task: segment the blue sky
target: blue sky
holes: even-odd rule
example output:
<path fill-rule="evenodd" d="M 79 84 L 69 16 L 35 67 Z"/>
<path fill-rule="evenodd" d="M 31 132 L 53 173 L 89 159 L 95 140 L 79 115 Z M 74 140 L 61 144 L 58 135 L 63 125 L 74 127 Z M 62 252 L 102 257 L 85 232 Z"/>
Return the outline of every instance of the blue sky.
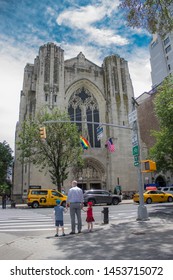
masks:
<path fill-rule="evenodd" d="M 23 77 L 23 73 L 26 63 L 33 63 L 40 46 L 48 42 L 53 42 L 60 46 L 64 51 L 65 60 L 76 56 L 82 51 L 87 59 L 100 66 L 106 56 L 113 54 L 117 54 L 124 58 L 128 61 L 129 69 L 136 97 L 144 92 L 151 89 L 151 84 L 149 55 L 149 51 L 148 47 L 152 37 L 144 30 L 134 29 L 127 27 L 122 13 L 118 8 L 119 0 L 93 0 L 89 1 L 85 0 L 16 0 L 0 0 L 0 77 L 1 81 L 0 86 L 0 94 L 1 98 L 0 107 L 0 142 L 6 140 L 10 145 L 13 150 L 14 148 L 15 127 L 18 120 L 20 97 L 20 92 L 22 89 Z"/>

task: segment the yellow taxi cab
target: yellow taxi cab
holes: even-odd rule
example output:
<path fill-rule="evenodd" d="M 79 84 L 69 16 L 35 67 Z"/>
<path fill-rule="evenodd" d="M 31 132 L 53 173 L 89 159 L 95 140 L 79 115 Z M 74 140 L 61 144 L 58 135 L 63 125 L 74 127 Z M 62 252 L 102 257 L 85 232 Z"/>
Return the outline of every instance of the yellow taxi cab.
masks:
<path fill-rule="evenodd" d="M 45 207 L 52 206 L 56 206 L 56 200 L 60 200 L 61 201 L 61 205 L 64 206 L 66 205 L 67 196 L 64 194 L 63 194 L 56 190 L 52 189 L 29 189 L 27 197 L 27 205 L 32 207 L 33 208 L 37 208 L 40 206 L 42 207 L 47 206 Z"/>
<path fill-rule="evenodd" d="M 152 203 L 169 202 L 173 202 L 173 195 L 169 193 L 166 193 L 162 191 L 158 190 L 149 190 L 144 193 L 143 194 L 144 199 L 144 203 L 150 204 Z M 133 201 L 139 203 L 139 194 L 137 193 L 133 195 Z"/>

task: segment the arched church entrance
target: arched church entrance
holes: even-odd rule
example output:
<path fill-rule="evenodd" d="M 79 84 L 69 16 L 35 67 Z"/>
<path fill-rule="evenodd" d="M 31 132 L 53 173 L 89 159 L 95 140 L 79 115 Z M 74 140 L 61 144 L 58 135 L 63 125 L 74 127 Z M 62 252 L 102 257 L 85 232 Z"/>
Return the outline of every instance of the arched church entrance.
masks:
<path fill-rule="evenodd" d="M 166 182 L 165 178 L 161 175 L 159 175 L 155 180 L 156 185 L 160 187 L 162 187 L 166 186 Z"/>
<path fill-rule="evenodd" d="M 100 189 L 105 188 L 106 184 L 106 174 L 105 169 L 102 163 L 97 160 L 93 158 L 87 158 L 86 160 L 85 158 L 84 167 L 76 173 L 79 175 L 77 177 L 78 185 L 81 189 L 85 190 L 92 189 Z"/>

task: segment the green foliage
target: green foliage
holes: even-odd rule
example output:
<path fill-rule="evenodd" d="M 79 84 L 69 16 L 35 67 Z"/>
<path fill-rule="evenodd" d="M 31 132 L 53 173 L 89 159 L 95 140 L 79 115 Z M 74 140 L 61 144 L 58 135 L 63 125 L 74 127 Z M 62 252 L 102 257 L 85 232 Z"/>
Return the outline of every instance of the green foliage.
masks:
<path fill-rule="evenodd" d="M 5 140 L 2 144 L 0 141 L 0 185 L 6 184 L 8 181 L 7 179 L 8 175 L 11 175 L 11 169 L 13 164 L 13 160 L 12 151 L 10 147 Z"/>
<path fill-rule="evenodd" d="M 120 4 L 119 7 L 125 14 L 126 19 L 128 23 L 128 26 L 147 29 L 151 34 L 157 33 L 163 37 L 165 35 L 173 30 L 173 17 L 171 16 L 170 9 L 170 5 L 172 4 L 172 0 L 120 0 Z"/>
<path fill-rule="evenodd" d="M 11 187 L 10 183 L 9 185 L 5 183 L 3 184 L 1 184 L 0 187 L 0 195 L 4 194 L 9 195 L 11 194 Z"/>
<path fill-rule="evenodd" d="M 164 80 L 163 84 L 159 88 L 154 102 L 155 106 L 155 110 L 160 126 L 160 131 L 152 131 L 152 135 L 154 136 L 156 140 L 156 144 L 150 149 L 150 155 L 156 162 L 158 171 L 169 171 L 173 174 L 173 77 L 171 76 L 170 76 Z"/>
<path fill-rule="evenodd" d="M 61 122 L 55 122 L 44 124 L 45 121 L 53 121 L 57 120 L 61 121 L 63 120 L 70 121 L 69 117 L 67 114 L 56 109 L 50 112 L 43 108 L 37 116 L 33 122 L 29 120 L 24 122 L 22 129 L 19 135 L 19 142 L 17 143 L 20 154 L 20 159 L 22 163 L 27 162 L 31 162 L 37 166 L 41 170 L 46 168 L 49 172 L 52 182 L 57 185 L 58 188 L 61 192 L 61 186 L 63 185 L 63 181 L 67 178 L 69 171 L 69 167 L 74 166 L 76 162 L 82 162 L 82 149 L 80 145 L 79 136 L 80 138 L 76 125 L 69 122 L 65 123 Z M 46 140 L 41 140 L 39 132 L 39 128 L 44 126 L 46 127 Z"/>

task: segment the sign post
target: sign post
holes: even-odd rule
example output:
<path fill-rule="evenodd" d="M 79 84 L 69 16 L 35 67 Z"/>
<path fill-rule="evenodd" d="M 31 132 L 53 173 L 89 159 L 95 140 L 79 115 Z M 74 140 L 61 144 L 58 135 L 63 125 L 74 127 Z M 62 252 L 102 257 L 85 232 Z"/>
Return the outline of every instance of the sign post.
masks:
<path fill-rule="evenodd" d="M 138 132 L 137 115 L 137 111 L 135 108 L 135 101 L 133 98 L 133 105 L 134 109 L 129 115 L 129 121 L 130 125 L 131 123 L 133 124 L 132 133 L 133 133 L 132 138 L 132 153 L 134 157 L 134 166 L 136 166 L 137 167 L 138 179 L 139 200 L 139 202 L 137 220 L 148 220 L 148 215 L 146 206 L 144 204 L 143 190 L 142 179 L 141 167 L 140 156 L 140 152 L 139 137 Z"/>

